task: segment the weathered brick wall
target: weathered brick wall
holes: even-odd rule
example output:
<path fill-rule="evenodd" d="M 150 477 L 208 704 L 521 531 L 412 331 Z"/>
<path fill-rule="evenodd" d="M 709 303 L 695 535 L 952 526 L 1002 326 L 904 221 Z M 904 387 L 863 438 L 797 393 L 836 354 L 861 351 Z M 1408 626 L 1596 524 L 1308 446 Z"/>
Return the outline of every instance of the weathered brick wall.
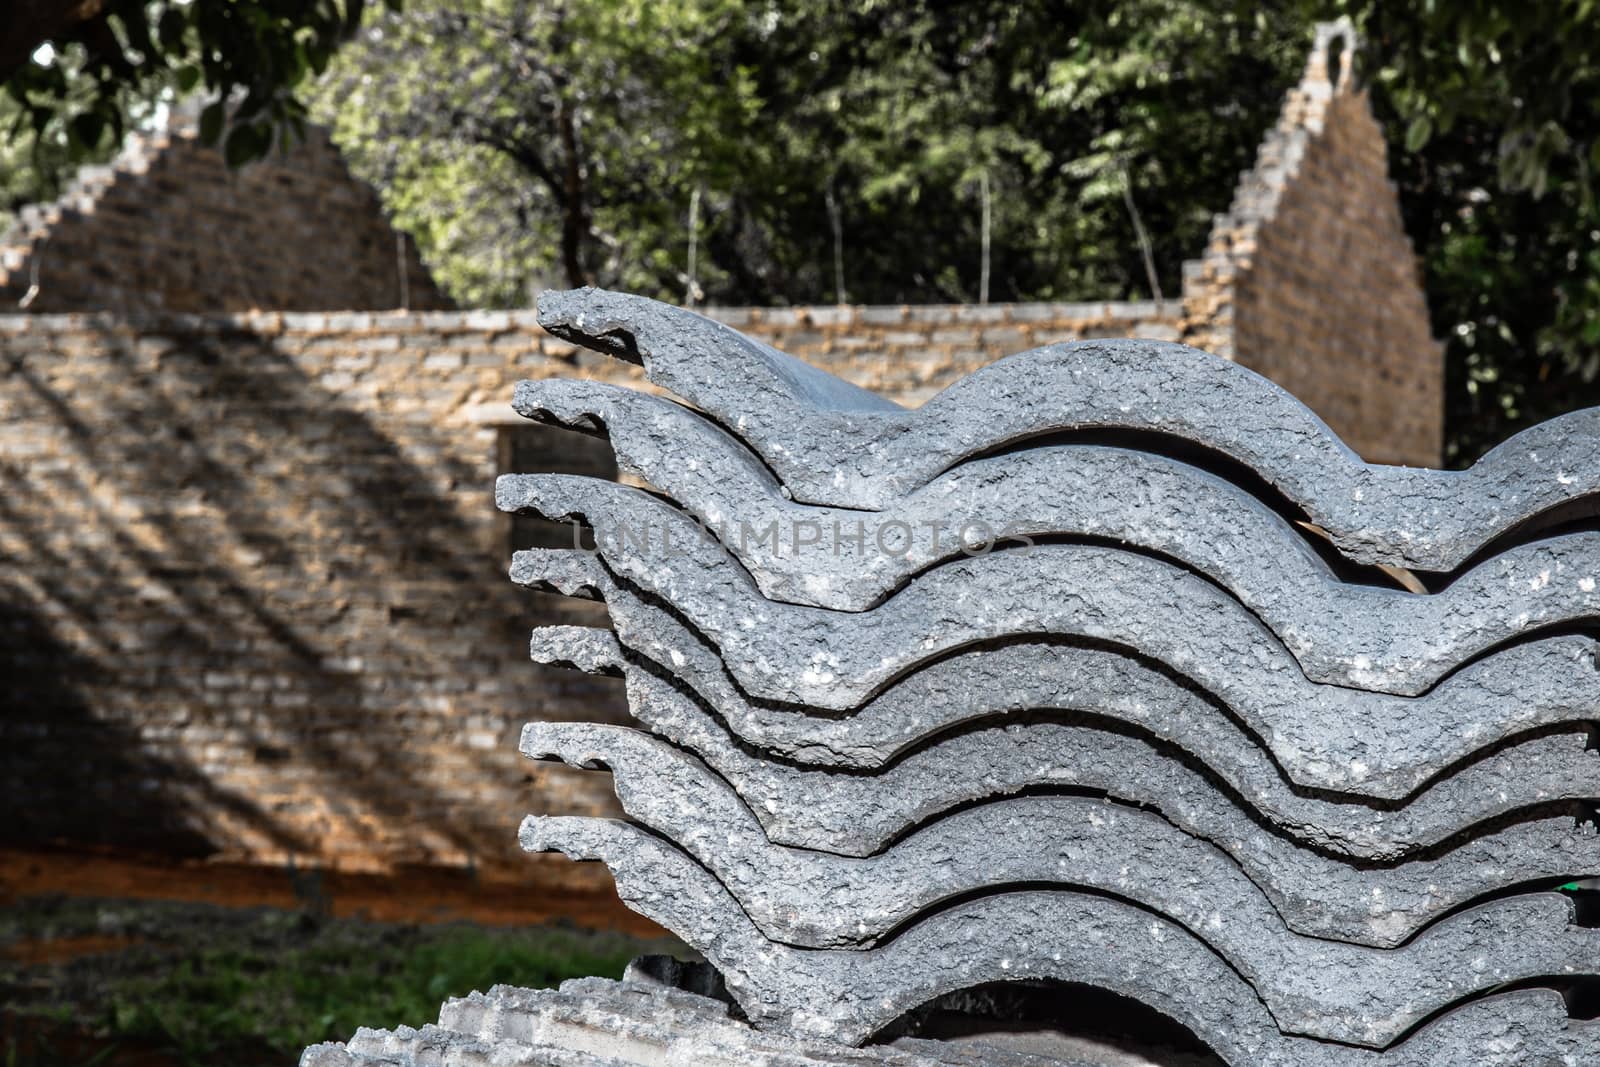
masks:
<path fill-rule="evenodd" d="M 614 683 L 537 668 L 526 660 L 526 632 L 536 619 L 580 607 L 518 594 L 505 580 L 504 522 L 490 503 L 499 442 L 477 406 L 503 407 L 514 379 L 573 370 L 525 318 L 436 315 L 257 316 L 134 327 L 106 316 L 0 317 L 0 473 L 0 674 L 7 692 L 0 723 L 0 806 L 12 814 L 5 837 L 135 846 L 281 864 L 290 857 L 358 869 L 405 863 L 510 866 L 528 875 L 512 844 L 518 814 L 559 802 L 583 808 L 609 803 L 600 785 L 516 757 L 516 729 L 527 718 L 622 711 Z"/>
<path fill-rule="evenodd" d="M 1204 257 L 1185 266 L 1184 342 L 1227 356 L 1273 379 L 1304 400 L 1363 457 L 1375 462 L 1438 466 L 1443 448 L 1443 349 L 1433 338 L 1416 259 L 1401 220 L 1396 190 L 1389 178 L 1385 142 L 1366 95 L 1352 81 L 1348 28 L 1323 27 L 1302 82 L 1288 94 L 1278 125 L 1264 138 L 1255 168 L 1242 176 L 1230 212 L 1217 218 Z M 1330 57 L 1330 45 L 1342 40 L 1344 52 Z"/>
<path fill-rule="evenodd" d="M 421 263 L 412 242 L 391 229 L 375 190 L 351 175 L 323 129 L 309 128 L 307 140 L 289 151 L 233 171 L 180 122 L 172 130 L 132 137 L 114 164 L 84 168 L 60 200 L 23 209 L 14 228 L 0 237 L 0 310 L 43 312 L 99 310 L 205 312 L 260 309 L 436 309 L 450 306 Z"/>
<path fill-rule="evenodd" d="M 636 370 L 545 336 L 530 313 L 273 314 L 155 319 L 96 315 L 0 316 L 0 776 L 1 840 L 115 845 L 252 862 L 382 870 L 405 864 L 472 866 L 489 876 L 593 887 L 605 879 L 600 868 L 520 855 L 514 826 L 526 811 L 610 808 L 603 780 L 519 759 L 516 733 L 527 719 L 622 717 L 618 683 L 530 664 L 526 635 L 542 619 L 598 623 L 599 607 L 520 593 L 505 580 L 510 522 L 492 509 L 491 486 L 509 450 L 500 423 L 522 426 L 507 406 L 516 379 L 560 374 L 635 379 Z M 1168 337 L 1176 328 L 1149 305 L 1045 305 L 978 308 L 842 308 L 721 312 L 722 317 L 858 382 L 912 402 L 995 357 L 1045 341 L 1141 331 Z M 605 443 L 557 432 L 547 447 L 545 469 L 593 469 Z"/>

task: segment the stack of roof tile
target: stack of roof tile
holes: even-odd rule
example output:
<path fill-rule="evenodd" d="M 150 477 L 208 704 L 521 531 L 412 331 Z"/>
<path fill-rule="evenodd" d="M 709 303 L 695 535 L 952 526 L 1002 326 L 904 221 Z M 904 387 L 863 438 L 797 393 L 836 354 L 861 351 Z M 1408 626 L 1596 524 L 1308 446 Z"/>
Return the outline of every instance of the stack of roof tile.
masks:
<path fill-rule="evenodd" d="M 651 490 L 581 477 L 517 472 L 499 480 L 498 506 L 591 526 L 596 547 L 517 552 L 511 576 L 524 586 L 605 601 L 611 629 L 545 628 L 533 634 L 534 659 L 624 676 L 636 726 L 535 722 L 522 736 L 527 756 L 611 771 L 627 820 L 535 814 L 521 828 L 524 847 L 608 863 L 624 899 L 704 953 L 754 1027 L 858 1045 L 941 994 L 997 981 L 1088 983 L 1137 1000 L 1186 1025 L 1230 1065 L 1508 1065 L 1600 1063 L 1600 1028 L 1569 1016 L 1562 992 L 1600 974 L 1600 932 L 1579 921 L 1573 887 L 1600 872 L 1590 801 L 1600 794 L 1600 761 L 1589 745 L 1600 701 L 1594 630 L 1600 621 L 1600 409 L 1529 429 L 1464 473 L 1367 466 L 1295 399 L 1246 369 L 1180 345 L 1126 340 L 1055 345 L 996 362 L 910 412 L 697 315 L 638 298 L 588 289 L 544 296 L 540 322 L 576 344 L 640 364 L 662 396 L 584 381 L 523 382 L 514 404 L 528 419 L 609 436 L 620 469 Z"/>

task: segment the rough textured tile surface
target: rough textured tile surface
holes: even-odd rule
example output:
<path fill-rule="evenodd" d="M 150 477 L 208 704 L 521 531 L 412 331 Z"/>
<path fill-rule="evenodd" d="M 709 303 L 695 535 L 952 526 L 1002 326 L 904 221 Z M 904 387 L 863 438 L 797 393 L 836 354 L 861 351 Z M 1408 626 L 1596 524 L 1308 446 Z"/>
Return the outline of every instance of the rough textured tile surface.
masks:
<path fill-rule="evenodd" d="M 902 672 L 967 644 L 1019 635 L 1059 633 L 1145 649 L 1181 671 L 1193 660 L 1282 649 L 1313 682 L 1407 695 L 1421 694 L 1473 658 L 1526 634 L 1595 617 L 1600 603 L 1600 538 L 1530 545 L 1485 564 L 1443 593 L 1423 597 L 1394 590 L 1352 590 L 1309 603 L 1286 601 L 1276 623 L 1192 571 L 1158 559 L 1102 545 L 1046 544 L 957 559 L 917 575 L 876 608 L 849 614 L 767 600 L 741 565 L 681 510 L 639 489 L 575 476 L 501 478 L 498 498 L 505 509 L 534 508 L 553 519 L 576 515 L 618 536 L 598 539 L 597 550 L 611 568 L 671 603 L 719 648 L 749 692 L 767 699 L 841 710 L 857 706 Z M 1522 592 L 1549 589 L 1546 600 L 1524 601 Z M 1257 547 L 1272 562 L 1278 557 L 1269 547 Z M 1271 571 L 1263 570 L 1258 579 L 1267 589 Z"/>
<path fill-rule="evenodd" d="M 711 648 L 667 612 L 643 602 L 623 584 L 607 582 L 602 596 L 610 603 L 630 602 L 617 630 L 562 626 L 535 630 L 530 649 L 535 661 L 600 674 L 631 676 L 634 672 L 671 674 L 741 743 L 807 767 L 878 769 L 955 731 L 968 734 L 1007 725 L 1024 732 L 1052 720 L 1098 725 L 1156 742 L 1159 749 L 1206 770 L 1263 817 L 1327 849 L 1363 858 L 1393 858 L 1444 839 L 1470 826 L 1538 805 L 1600 796 L 1600 754 L 1591 749 L 1588 724 L 1574 721 L 1565 730 L 1510 740 L 1455 763 L 1446 776 L 1427 779 L 1398 806 L 1357 793 L 1333 793 L 1326 778 L 1308 777 L 1316 792 L 1299 789 L 1269 747 L 1213 698 L 1127 655 L 1098 648 L 1028 641 L 957 655 L 914 672 L 854 713 L 830 718 L 748 700 L 738 689 Z M 1414 720 L 1427 715 L 1425 703 L 1411 713 Z M 1509 653 L 1492 661 L 1509 665 L 1515 657 Z"/>
<path fill-rule="evenodd" d="M 1448 769 L 1464 776 L 1458 788 L 1447 778 L 1437 784 L 1463 812 L 1502 810 L 1556 798 L 1596 796 L 1597 759 L 1568 742 L 1559 766 L 1543 772 L 1539 760 L 1507 756 L 1475 765 L 1472 757 L 1534 730 L 1582 727 L 1594 718 L 1600 698 L 1593 639 L 1575 636 L 1544 639 L 1511 648 L 1463 668 L 1423 698 L 1405 698 L 1310 683 L 1271 642 L 1246 650 L 1218 644 L 1212 659 L 1184 651 L 1179 636 L 1164 643 L 1172 652 L 1164 663 L 1149 645 L 1116 645 L 1139 652 L 1139 658 L 1028 636 L 935 660 L 901 677 L 848 714 L 806 714 L 793 703 L 752 698 L 730 673 L 714 643 L 590 555 L 556 551 L 519 553 L 512 577 L 523 584 L 604 598 L 621 642 L 689 682 L 744 739 L 803 762 L 854 767 L 880 766 L 899 752 L 966 722 L 1012 711 L 1065 707 L 1105 715 L 1151 731 L 1209 761 L 1214 752 L 1243 751 L 1230 737 L 1241 726 L 1257 739 L 1291 782 L 1307 787 L 1391 800 L 1410 799 Z M 1222 756 L 1213 767 L 1239 789 L 1272 797 L 1271 777 L 1239 773 L 1244 758 Z M 534 641 L 536 659 L 561 662 L 570 634 L 559 627 Z"/>
<path fill-rule="evenodd" d="M 1460 475 L 1364 465 L 1306 409 L 1246 370 L 1173 345 L 1137 342 L 1048 346 L 979 370 L 910 412 L 718 324 L 644 300 L 586 291 L 548 296 L 539 320 L 566 339 L 635 363 L 677 402 L 587 383 L 522 383 L 514 406 L 535 422 L 607 436 L 621 474 L 649 489 L 527 470 L 500 478 L 500 509 L 590 526 L 596 547 L 516 552 L 511 578 L 528 589 L 605 602 L 614 631 L 557 624 L 533 632 L 534 660 L 622 678 L 638 728 L 588 723 L 530 723 L 521 737 L 525 756 L 605 772 L 630 821 L 550 813 L 523 821 L 523 848 L 605 862 L 624 900 L 701 951 L 760 1040 L 864 1045 L 945 997 L 1016 982 L 1081 984 L 1133 999 L 1184 1026 L 1231 1065 L 1587 1064 L 1600 1053 L 1596 1026 L 1568 1020 L 1556 987 L 1600 977 L 1600 943 L 1569 898 L 1600 870 L 1594 815 L 1600 757 L 1588 750 L 1600 708 L 1600 534 L 1563 524 L 1600 511 L 1596 412 L 1537 429 Z M 342 1054 L 433 1062 L 634 1062 L 628 1043 L 539 1040 L 539 1026 L 566 1008 L 502 995 L 448 1005 L 437 1028 L 358 1036 Z M 773 312 L 797 344 L 822 344 L 821 326 L 797 312 Z M 999 316 L 996 337 L 1033 337 Z M 904 329 L 941 317 L 907 310 Z"/>
<path fill-rule="evenodd" d="M 1443 919 L 1400 950 L 1362 948 L 1291 934 L 1266 899 L 1220 851 L 1141 812 L 1082 798 L 1028 798 L 961 811 L 904 839 L 880 855 L 860 860 L 774 846 L 729 786 L 692 758 L 663 746 L 625 755 L 580 724 L 540 724 L 525 733 L 523 752 L 536 757 L 552 751 L 577 766 L 610 766 L 627 814 L 683 848 L 719 880 L 761 933 L 774 941 L 811 948 L 877 945 L 945 902 L 1024 884 L 1096 889 L 1175 921 L 1228 961 L 1254 988 L 1285 1032 L 1350 1043 L 1385 1046 L 1429 1015 L 1463 997 L 1519 980 L 1584 973 L 1600 950 L 1600 933 L 1574 926 L 1571 902 L 1552 894 L 1497 900 Z M 529 843 L 560 841 L 569 829 L 583 835 L 585 819 L 530 816 L 522 832 Z M 1484 945 L 1503 946 L 1492 957 L 1479 959 Z"/>
<path fill-rule="evenodd" d="M 991 981 L 1043 979 L 1078 981 L 1131 996 L 1186 1025 L 1230 1063 L 1262 1065 L 1361 1064 L 1372 1051 L 1282 1035 L 1263 1003 L 1233 969 L 1195 937 L 1169 921 L 1113 899 L 1066 892 L 1021 891 L 957 904 L 911 927 L 883 946 L 855 951 L 797 949 L 762 938 L 718 881 L 681 851 L 635 827 L 608 819 L 566 819 L 546 838 L 537 821 L 525 830 L 524 847 L 559 850 L 576 859 L 603 859 L 616 876 L 620 893 L 630 904 L 681 935 L 725 975 L 729 990 L 755 1025 L 800 1033 L 834 1035 L 857 1044 L 910 1009 L 944 993 Z M 1518 1050 L 1533 1061 L 1600 1055 L 1600 1029 L 1573 1023 L 1548 1045 Z M 1479 1049 L 1434 1049 L 1422 1063 L 1487 1062 Z M 1429 1031 L 1425 1029 L 1408 1040 L 1427 1048 Z M 1403 1052 L 1381 1063 L 1407 1062 Z"/>
<path fill-rule="evenodd" d="M 1371 860 L 1395 860 L 1438 845 L 1481 823 L 1505 824 L 1507 816 L 1559 807 L 1553 801 L 1593 797 L 1597 756 L 1586 747 L 1588 732 L 1542 736 L 1499 750 L 1447 777 L 1395 809 L 1337 796 L 1302 795 L 1288 787 L 1259 750 L 1247 745 L 1221 756 L 1183 733 L 1191 719 L 1157 720 L 1153 730 L 1102 732 L 1109 725 L 1099 713 L 1044 716 L 1022 705 L 1017 716 L 975 721 L 931 749 L 908 753 L 913 764 L 969 759 L 986 770 L 985 788 L 1000 793 L 1021 788 L 1054 744 L 1062 757 L 1040 781 L 1075 783 L 1160 808 L 1176 783 L 1187 791 L 1214 792 L 1297 842 L 1327 854 Z M 587 628 L 549 628 L 534 632 L 534 657 L 541 662 L 625 676 L 637 717 L 652 729 L 705 755 L 741 791 L 763 799 L 761 818 L 776 838 L 798 833 L 808 842 L 846 853 L 870 852 L 870 830 L 848 823 L 815 839 L 788 814 L 782 795 L 809 763 L 767 770 L 749 754 L 750 734 L 724 710 L 721 697 L 708 701 L 689 659 L 695 649 L 677 659 L 678 684 L 665 679 L 663 668 L 622 649 L 612 632 Z M 1072 758 L 1101 744 L 1122 758 L 1116 779 L 1090 761 L 1080 767 Z M 982 657 L 1025 674 L 1037 668 L 1029 657 L 1010 663 L 999 649 Z M 951 789 L 965 778 L 945 774 L 937 780 Z M 768 709 L 760 714 L 775 718 L 796 713 Z M 843 720 L 810 720 L 813 729 Z M 816 819 L 812 810 L 798 820 L 803 827 Z M 851 780 L 825 774 L 812 776 L 822 780 Z M 1175 773 L 1163 769 L 1171 762 L 1182 768 Z"/>
<path fill-rule="evenodd" d="M 363 1028 L 348 1043 L 328 1043 L 307 1049 L 300 1067 L 635 1067 L 838 1067 L 1113 1067 L 1111 1063 L 1043 1058 L 990 1047 L 910 1040 L 905 1046 L 859 1049 L 825 1040 L 762 1032 L 730 1016 L 726 1003 L 695 993 L 645 981 L 631 975 L 620 982 L 601 979 L 570 979 L 557 990 L 533 990 L 504 986 L 444 1002 L 438 1024 L 384 1031 Z M 1541 1013 L 1531 1002 L 1525 1012 L 1529 1029 L 1536 1028 Z"/>
<path fill-rule="evenodd" d="M 1446 849 L 1394 863 L 1357 867 L 1257 822 L 1203 777 L 1132 742 L 1092 729 L 1051 726 L 1032 731 L 1000 729 L 972 744 L 953 740 L 875 778 L 801 771 L 744 756 L 703 719 L 697 721 L 693 705 L 659 690 L 647 698 L 652 727 L 692 748 L 735 790 L 773 843 L 845 856 L 872 857 L 909 835 L 978 848 L 993 881 L 1024 881 L 1040 872 L 1038 856 L 1081 820 L 1102 816 L 1098 796 L 1025 797 L 1028 809 L 1060 810 L 1065 827 L 1037 826 L 1021 839 L 1001 842 L 968 835 L 974 818 L 1005 820 L 1013 794 L 1032 788 L 1069 788 L 1104 796 L 1123 806 L 1116 847 L 1151 855 L 1184 854 L 1195 838 L 1221 851 L 1264 893 L 1289 929 L 1306 935 L 1375 946 L 1400 945 L 1433 920 L 1485 896 L 1532 884 L 1553 888 L 1573 871 L 1600 870 L 1600 837 L 1566 817 L 1551 817 L 1483 831 Z M 648 734 L 616 725 L 531 725 L 526 751 L 559 758 L 573 766 L 609 767 L 619 777 L 619 789 L 645 788 L 682 753 Z M 949 820 L 978 799 L 1002 812 Z M 1142 840 L 1120 838 L 1127 826 L 1139 826 Z M 1143 819 L 1127 812 L 1145 808 Z"/>
<path fill-rule="evenodd" d="M 1311 546 L 1316 536 L 1296 527 L 1245 489 L 1191 464 L 1138 450 L 1093 445 L 1045 446 L 964 463 L 877 512 L 804 505 L 787 498 L 783 487 L 737 440 L 698 414 L 666 400 L 601 383 L 548 380 L 519 385 L 515 406 L 520 413 L 557 426 L 606 432 L 622 469 L 641 477 L 712 529 L 770 599 L 846 611 L 869 609 L 931 564 L 983 551 L 1002 532 L 1018 537 L 1069 535 L 1106 539 L 1152 552 L 1194 568 L 1231 592 L 1289 643 L 1315 643 L 1330 618 L 1366 628 L 1385 613 L 1416 616 L 1414 626 L 1441 630 L 1441 640 L 1455 627 L 1480 631 L 1478 640 L 1494 643 L 1494 630 L 1471 618 L 1470 603 L 1492 602 L 1495 612 L 1520 621 L 1516 632 L 1593 611 L 1595 579 L 1600 569 L 1600 537 L 1589 533 L 1513 548 L 1460 574 L 1436 597 L 1341 582 Z M 503 505 L 612 510 L 601 487 L 585 492 L 540 478 L 502 477 L 500 496 Z"/>
<path fill-rule="evenodd" d="M 1046 347 L 993 363 L 954 384 L 913 412 L 884 408 L 793 371 L 794 360 L 695 314 L 638 297 L 592 289 L 542 294 L 539 303 L 540 324 L 575 343 L 643 364 L 650 379 L 729 427 L 776 472 L 797 500 L 879 510 L 960 462 L 1029 438 L 1077 430 L 1128 430 L 1197 444 L 1254 470 L 1322 527 L 1346 555 L 1361 562 L 1437 571 L 1452 571 L 1496 537 L 1549 510 L 1600 494 L 1600 411 L 1577 412 L 1524 431 L 1495 449 L 1466 472 L 1444 472 L 1363 464 L 1315 415 L 1277 386 L 1243 367 L 1179 345 L 1140 341 L 1084 342 Z"/>

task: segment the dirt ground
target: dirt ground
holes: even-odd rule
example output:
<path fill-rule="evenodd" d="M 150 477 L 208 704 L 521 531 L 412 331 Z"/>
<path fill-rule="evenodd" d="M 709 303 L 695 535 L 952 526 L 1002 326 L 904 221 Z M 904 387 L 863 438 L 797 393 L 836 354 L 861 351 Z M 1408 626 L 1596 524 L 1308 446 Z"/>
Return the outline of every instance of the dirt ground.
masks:
<path fill-rule="evenodd" d="M 0 848 L 0 909 L 21 898 L 55 896 L 183 901 L 237 907 L 273 907 L 316 911 L 337 918 L 361 917 L 380 922 L 407 923 L 473 922 L 491 926 L 523 926 L 565 921 L 585 928 L 620 932 L 647 938 L 663 935 L 659 927 L 626 908 L 614 894 L 555 893 L 523 885 L 481 880 L 459 870 L 406 869 L 389 876 L 327 872 L 293 872 L 286 869 L 175 861 L 111 852 Z"/>

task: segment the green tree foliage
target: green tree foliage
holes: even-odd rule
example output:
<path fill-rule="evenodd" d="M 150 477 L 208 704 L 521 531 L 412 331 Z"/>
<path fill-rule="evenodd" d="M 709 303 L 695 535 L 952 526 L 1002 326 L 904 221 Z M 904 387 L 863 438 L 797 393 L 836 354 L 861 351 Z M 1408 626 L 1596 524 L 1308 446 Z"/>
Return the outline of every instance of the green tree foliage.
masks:
<path fill-rule="evenodd" d="M 0 130 L 9 132 L 0 142 L 0 232 L 6 228 L 16 210 L 24 205 L 53 198 L 59 194 L 62 183 L 76 164 L 101 161 L 110 155 L 112 148 L 110 136 L 90 147 L 70 145 L 65 130 L 59 127 L 41 136 L 33 130 L 23 109 L 10 96 L 0 96 Z"/>
<path fill-rule="evenodd" d="M 1176 295 L 1181 260 L 1201 245 L 1213 210 L 1224 204 L 1304 51 L 1300 22 L 1261 5 L 1141 0 L 1133 3 L 906 5 L 847 3 L 808 5 L 778 40 L 777 61 L 758 65 L 762 100 L 797 121 L 776 123 L 790 143 L 770 167 L 773 182 L 810 164 L 787 206 L 793 234 L 811 239 L 785 255 L 762 296 L 895 302 L 974 300 L 981 294 L 983 191 L 991 198 L 991 299 L 1011 300 Z M 817 190 L 834 189 L 842 238 L 843 292 L 828 269 L 833 220 Z M 1159 280 L 1152 285 L 1137 234 L 1141 228 L 1152 237 Z"/>
<path fill-rule="evenodd" d="M 171 82 L 158 78 L 121 92 L 116 103 L 116 123 L 97 126 L 73 118 L 91 112 L 103 102 L 94 78 L 81 76 L 83 57 L 79 50 L 56 55 L 51 49 L 39 65 L 53 67 L 60 76 L 63 93 L 50 108 L 36 111 L 9 94 L 0 93 L 0 232 L 6 228 L 16 210 L 26 204 L 52 199 L 62 192 L 62 186 L 80 164 L 104 162 L 116 152 L 124 127 L 134 128 L 154 120 L 173 97 Z"/>
<path fill-rule="evenodd" d="M 705 0 L 526 3 L 478 1 L 408 10 L 373 24 L 322 85 L 318 105 L 363 172 L 391 191 L 391 203 L 454 290 L 471 302 L 524 303 L 531 284 L 599 282 L 681 300 L 688 292 L 689 216 L 695 214 L 696 296 L 719 302 L 971 300 L 978 296 L 984 188 L 990 200 L 993 299 L 1150 294 L 1151 284 L 1132 219 L 1153 236 L 1162 291 L 1175 294 L 1181 257 L 1196 248 L 1305 53 L 1305 19 L 1247 3 L 1198 5 L 1187 0 L 1021 5 L 993 2 L 941 5 L 822 0 L 802 5 Z"/>
<path fill-rule="evenodd" d="M 749 92 L 738 71 L 721 66 L 718 43 L 739 7 L 716 0 L 614 0 L 604 3 L 538 4 L 507 0 L 416 0 L 403 14 L 376 20 L 322 85 L 317 113 L 330 122 L 357 170 L 386 189 L 399 222 L 414 231 L 442 280 L 463 300 L 473 303 L 523 303 L 530 285 L 543 281 L 602 282 L 647 292 L 681 294 L 685 190 L 698 184 L 735 185 L 730 163 L 742 146 Z"/>
<path fill-rule="evenodd" d="M 1600 4 L 1593 0 L 1528 0 L 1516 3 L 1444 0 L 1397 5 L 1369 1 L 1347 6 L 1364 31 L 1375 100 L 1386 123 L 1408 228 L 1420 252 L 1436 333 L 1447 340 L 1449 459 L 1465 464 L 1517 429 L 1581 406 L 1600 404 L 1600 103 Z"/>
<path fill-rule="evenodd" d="M 991 299 L 1086 299 L 1176 294 L 1182 259 L 1194 255 L 1303 61 L 1314 21 L 1349 13 L 1364 37 L 1361 65 L 1386 128 L 1408 228 L 1422 258 L 1436 332 L 1448 341 L 1450 458 L 1465 464 L 1514 429 L 1600 397 L 1600 232 L 1595 193 L 1600 4 L 1593 0 L 1425 0 L 1418 4 L 1140 0 L 1064 3 L 676 0 L 643 12 L 625 0 L 549 0 L 536 4 L 475 2 L 388 20 L 342 58 L 321 99 L 363 172 L 379 180 L 449 286 L 471 303 L 525 303 L 533 286 L 594 281 L 663 296 L 733 303 L 974 300 L 981 291 L 984 197 L 988 198 Z M 563 113 L 582 136 L 562 135 Z"/>
<path fill-rule="evenodd" d="M 122 138 L 129 122 L 169 92 L 207 91 L 213 101 L 201 115 L 201 133 L 210 143 L 223 142 L 228 159 L 236 165 L 265 155 L 280 134 L 301 132 L 306 110 L 293 91 L 324 70 L 336 49 L 358 28 L 365 0 L 14 0 L 0 23 L 0 128 L 5 138 L 0 194 L 12 202 L 49 197 L 58 188 L 65 165 L 108 158 Z"/>

